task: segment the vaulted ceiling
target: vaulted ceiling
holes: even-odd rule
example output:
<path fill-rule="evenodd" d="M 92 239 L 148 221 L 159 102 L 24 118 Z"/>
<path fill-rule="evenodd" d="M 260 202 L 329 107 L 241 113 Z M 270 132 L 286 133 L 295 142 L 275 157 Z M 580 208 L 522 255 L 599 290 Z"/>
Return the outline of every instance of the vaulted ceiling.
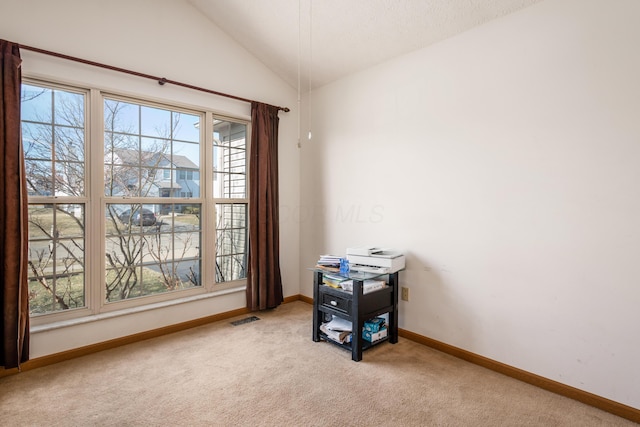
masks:
<path fill-rule="evenodd" d="M 292 86 L 305 88 L 322 86 L 344 76 L 375 65 L 397 56 L 422 48 L 543 0 L 187 0 L 197 9 Z"/>

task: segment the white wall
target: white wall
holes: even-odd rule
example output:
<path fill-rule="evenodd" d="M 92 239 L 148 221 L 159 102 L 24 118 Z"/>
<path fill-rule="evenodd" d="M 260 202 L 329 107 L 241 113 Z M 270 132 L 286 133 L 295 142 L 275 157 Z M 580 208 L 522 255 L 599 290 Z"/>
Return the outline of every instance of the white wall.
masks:
<path fill-rule="evenodd" d="M 291 113 L 280 112 L 280 204 L 286 208 L 299 205 L 299 151 L 297 147 L 297 97 L 295 91 L 183 0 L 125 0 L 95 1 L 73 0 L 0 0 L 0 38 L 27 45 L 183 82 L 242 97 L 291 108 Z M 92 323 L 32 334 L 32 358 L 227 311 L 245 307 L 244 292 L 237 292 L 218 297 L 101 321 L 98 328 Z M 250 119 L 250 104 L 169 85 L 161 86 L 153 81 L 107 71 L 22 50 L 24 76 L 50 77 L 77 84 L 84 84 L 164 101 L 207 108 L 217 112 Z M 285 296 L 299 294 L 299 272 L 298 263 L 299 233 L 298 222 L 284 216 L 281 220 L 281 263 Z"/>
<path fill-rule="evenodd" d="M 635 0 L 548 0 L 417 52 L 393 60 L 314 91 L 311 95 L 313 140 L 302 148 L 301 265 L 312 266 L 320 253 L 342 254 L 347 246 L 363 244 L 385 245 L 405 251 L 408 257 L 407 270 L 400 273 L 401 286 L 410 287 L 410 302 L 400 302 L 400 327 L 633 407 L 640 408 L 639 280 L 640 230 L 640 57 L 638 53 L 640 3 Z M 301 292 L 312 296 L 311 274 L 301 269 Z"/>

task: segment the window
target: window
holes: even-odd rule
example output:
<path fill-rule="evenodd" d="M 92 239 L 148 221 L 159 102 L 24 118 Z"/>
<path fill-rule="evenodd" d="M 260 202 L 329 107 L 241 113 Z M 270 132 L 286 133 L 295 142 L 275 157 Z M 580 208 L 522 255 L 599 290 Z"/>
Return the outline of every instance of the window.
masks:
<path fill-rule="evenodd" d="M 85 147 L 85 117 L 86 93 L 59 88 L 38 86 L 26 84 L 22 88 L 22 133 L 29 199 L 28 217 L 29 231 L 28 265 L 29 273 L 29 293 L 31 312 L 35 314 L 81 307 L 85 307 L 85 208 L 86 204 Z"/>
<path fill-rule="evenodd" d="M 155 173 L 143 173 L 149 170 L 163 170 L 162 177 L 185 165 L 198 167 L 200 163 L 200 133 L 193 125 L 199 123 L 200 116 L 126 101 L 115 98 L 104 98 L 104 166 L 107 224 L 104 248 L 106 269 L 105 298 L 106 303 L 171 291 L 201 286 L 200 270 L 201 264 L 201 202 L 182 206 L 182 216 L 162 217 L 159 197 L 166 193 L 171 197 L 184 197 L 184 191 L 178 192 L 180 185 L 170 181 L 158 180 Z M 199 196 L 199 188 L 192 184 L 192 192 Z M 127 197 L 127 202 L 122 204 L 122 197 Z"/>
<path fill-rule="evenodd" d="M 213 195 L 216 205 L 216 279 L 220 282 L 245 278 L 248 252 L 247 238 L 248 234 L 248 221 L 247 177 L 246 173 L 247 163 L 247 128 L 246 124 L 225 120 L 214 120 L 213 149 L 213 174 L 214 178 Z"/>
<path fill-rule="evenodd" d="M 140 305 L 217 289 L 207 285 L 229 283 L 246 278 L 247 244 L 246 140 L 248 124 L 240 120 L 218 117 L 209 112 L 195 111 L 104 94 L 96 90 L 83 90 L 34 81 L 23 83 L 22 116 L 23 141 L 29 188 L 29 285 L 31 314 L 74 313 L 77 309 L 97 313 L 126 305 Z M 101 135 L 91 131 L 91 116 L 103 121 L 104 131 Z M 102 109 L 91 112 L 89 97 L 101 98 Z M 204 119 L 214 123 L 212 135 L 204 135 Z M 201 182 L 200 176 L 208 177 L 209 182 Z M 208 217 L 214 228 L 206 227 Z"/>
<path fill-rule="evenodd" d="M 179 170 L 178 173 L 178 179 L 181 180 L 190 180 L 199 179 L 197 171 L 189 170 Z"/>

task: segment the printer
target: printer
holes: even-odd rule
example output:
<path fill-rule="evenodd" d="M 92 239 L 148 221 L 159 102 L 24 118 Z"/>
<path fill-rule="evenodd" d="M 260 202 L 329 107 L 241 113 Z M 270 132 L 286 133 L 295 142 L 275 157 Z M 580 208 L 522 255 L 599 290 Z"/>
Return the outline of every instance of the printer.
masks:
<path fill-rule="evenodd" d="M 405 268 L 405 257 L 401 252 L 390 249 L 385 249 L 377 247 L 356 247 L 356 248 L 346 248 L 346 257 L 349 262 L 349 266 L 350 270 L 384 274 L 389 273 L 394 273 Z"/>

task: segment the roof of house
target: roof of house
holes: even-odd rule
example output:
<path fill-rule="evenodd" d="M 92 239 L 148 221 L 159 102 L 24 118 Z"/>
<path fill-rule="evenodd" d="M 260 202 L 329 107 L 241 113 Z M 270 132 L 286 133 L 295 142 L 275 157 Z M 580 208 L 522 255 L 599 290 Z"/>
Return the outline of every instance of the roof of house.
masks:
<path fill-rule="evenodd" d="M 167 153 L 156 153 L 145 151 L 141 151 L 130 149 L 119 148 L 114 150 L 114 155 L 117 156 L 122 163 L 127 164 L 135 165 L 141 162 L 146 167 L 167 167 L 169 164 L 178 169 L 192 169 L 196 170 L 200 167 L 187 157 L 182 155 L 171 155 Z"/>

